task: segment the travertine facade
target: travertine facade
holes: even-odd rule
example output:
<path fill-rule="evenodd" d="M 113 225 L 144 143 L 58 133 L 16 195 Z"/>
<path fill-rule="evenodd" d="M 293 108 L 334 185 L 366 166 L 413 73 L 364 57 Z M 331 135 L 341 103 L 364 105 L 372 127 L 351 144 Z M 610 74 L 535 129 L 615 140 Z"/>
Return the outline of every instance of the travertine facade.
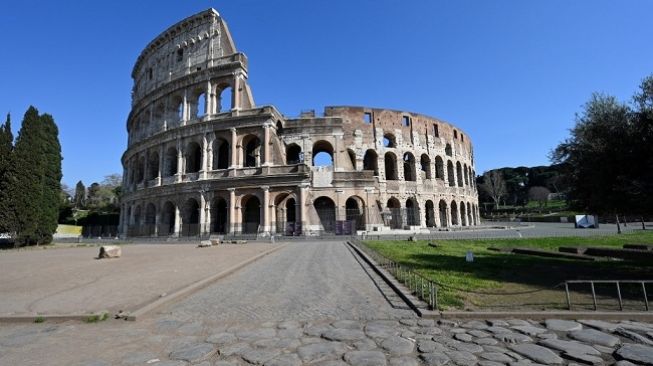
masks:
<path fill-rule="evenodd" d="M 363 230 L 374 231 L 403 230 L 422 231 L 479 224 L 477 191 L 474 182 L 474 158 L 470 138 L 454 126 L 434 118 L 414 113 L 363 107 L 327 107 L 321 117 L 306 111 L 298 118 L 287 118 L 273 106 L 256 106 L 247 79 L 247 57 L 236 49 L 226 24 L 215 10 L 211 9 L 188 18 L 171 27 L 149 44 L 138 58 L 132 74 L 134 81 L 132 107 L 127 124 L 129 136 L 128 147 L 122 158 L 124 169 L 124 191 L 121 210 L 121 233 L 130 236 L 165 236 L 254 233 L 261 235 L 313 235 L 321 232 L 352 233 Z"/>

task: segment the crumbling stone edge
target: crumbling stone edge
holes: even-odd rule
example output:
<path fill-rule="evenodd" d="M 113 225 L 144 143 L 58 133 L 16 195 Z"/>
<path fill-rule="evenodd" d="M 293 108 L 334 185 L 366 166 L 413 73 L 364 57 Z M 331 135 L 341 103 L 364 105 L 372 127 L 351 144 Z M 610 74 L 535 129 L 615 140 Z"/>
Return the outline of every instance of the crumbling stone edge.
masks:
<path fill-rule="evenodd" d="M 440 319 L 512 319 L 516 318 L 523 319 L 541 320 L 554 318 L 561 319 L 580 319 L 589 318 L 599 320 L 632 320 L 649 321 L 653 320 L 653 312 L 649 311 L 633 312 L 611 311 L 517 311 L 495 312 L 463 311 L 434 311 L 426 309 L 425 304 L 414 296 L 388 272 L 378 266 L 376 262 L 362 251 L 355 245 L 349 241 L 346 243 L 388 284 L 417 315 L 423 318 Z"/>

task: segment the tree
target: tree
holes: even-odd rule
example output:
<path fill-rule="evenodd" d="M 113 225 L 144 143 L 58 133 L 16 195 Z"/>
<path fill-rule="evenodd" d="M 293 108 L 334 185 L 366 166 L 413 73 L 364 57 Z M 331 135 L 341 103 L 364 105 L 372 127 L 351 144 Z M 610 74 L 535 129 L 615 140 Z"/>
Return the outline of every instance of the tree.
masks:
<path fill-rule="evenodd" d="M 15 219 L 12 201 L 12 197 L 10 194 L 10 184 L 13 177 L 11 173 L 13 152 L 13 134 L 11 128 L 11 119 L 8 113 L 6 121 L 0 128 L 0 233 L 14 232 L 15 228 Z"/>
<path fill-rule="evenodd" d="M 59 210 L 61 203 L 61 187 L 62 171 L 61 164 L 62 160 L 61 147 L 58 136 L 58 129 L 52 116 L 48 114 L 44 114 L 40 116 L 41 126 L 41 154 L 44 165 L 42 174 L 42 197 L 37 234 L 39 243 L 50 243 L 57 228 L 59 215 Z"/>
<path fill-rule="evenodd" d="M 506 183 L 501 172 L 497 170 L 492 170 L 483 174 L 483 182 L 480 186 L 493 200 L 497 210 L 501 199 L 507 193 L 506 187 Z"/>
<path fill-rule="evenodd" d="M 528 195 L 529 200 L 538 202 L 540 208 L 547 205 L 549 195 L 551 192 L 546 187 L 538 186 L 534 186 L 529 188 Z"/>
<path fill-rule="evenodd" d="M 76 184 L 73 202 L 74 202 L 74 207 L 78 209 L 85 207 L 86 201 L 86 188 L 82 181 L 80 180 Z"/>

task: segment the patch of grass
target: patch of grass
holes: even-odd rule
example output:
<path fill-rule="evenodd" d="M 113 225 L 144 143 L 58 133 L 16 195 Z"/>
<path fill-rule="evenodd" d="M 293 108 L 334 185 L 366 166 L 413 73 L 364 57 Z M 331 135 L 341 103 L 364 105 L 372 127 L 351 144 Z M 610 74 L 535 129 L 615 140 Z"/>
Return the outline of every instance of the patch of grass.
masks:
<path fill-rule="evenodd" d="M 566 280 L 581 279 L 653 279 L 653 263 L 638 263 L 623 261 L 599 261 L 595 262 L 502 253 L 488 250 L 487 247 L 529 247 L 557 251 L 559 246 L 596 246 L 621 247 L 628 243 L 653 244 L 653 231 L 642 231 L 628 234 L 597 237 L 569 237 L 513 239 L 453 240 L 437 240 L 438 248 L 428 247 L 428 241 L 409 242 L 403 241 L 366 241 L 365 245 L 400 264 L 414 268 L 418 273 L 439 284 L 439 304 L 441 309 L 454 308 L 463 308 L 472 309 L 495 306 L 511 306 L 526 307 L 530 305 L 561 308 L 565 306 L 564 293 L 552 287 Z M 526 293 L 519 295 L 499 295 L 509 293 L 533 291 L 544 288 L 550 289 L 535 293 Z M 468 251 L 474 252 L 475 260 L 471 263 L 465 262 L 465 256 Z"/>
<path fill-rule="evenodd" d="M 34 319 L 34 323 L 41 323 L 45 322 L 45 318 L 41 316 L 39 316 Z"/>
<path fill-rule="evenodd" d="M 108 319 L 109 315 L 108 313 L 104 312 L 100 314 L 96 314 L 88 316 L 85 321 L 88 323 L 96 323 L 100 321 L 104 321 Z"/>

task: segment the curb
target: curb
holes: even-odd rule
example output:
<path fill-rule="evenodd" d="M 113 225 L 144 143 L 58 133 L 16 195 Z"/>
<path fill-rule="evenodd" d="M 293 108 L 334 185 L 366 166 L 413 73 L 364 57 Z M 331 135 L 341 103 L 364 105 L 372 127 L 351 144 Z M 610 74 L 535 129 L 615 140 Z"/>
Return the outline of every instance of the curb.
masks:
<path fill-rule="evenodd" d="M 22 315 L 12 315 L 0 316 L 0 323 L 34 323 L 57 322 L 74 321 L 89 322 L 90 319 L 110 313 L 106 311 L 101 311 L 97 313 L 81 314 L 44 314 Z M 92 322 L 99 322 L 104 320 L 97 319 Z"/>
<path fill-rule="evenodd" d="M 272 253 L 285 247 L 288 244 L 283 244 L 264 252 L 252 258 L 248 259 L 214 275 L 189 285 L 169 295 L 154 301 L 130 313 L 123 317 L 126 321 L 135 321 L 157 308 L 165 304 L 173 301 L 179 298 L 190 294 L 201 289 L 218 280 L 225 277 L 250 264 Z"/>
<path fill-rule="evenodd" d="M 407 304 L 411 308 L 422 318 L 439 319 L 504 319 L 525 318 L 535 320 L 549 319 L 553 318 L 564 319 L 578 319 L 589 318 L 599 320 L 634 320 L 649 321 L 653 320 L 653 312 L 617 312 L 595 311 L 514 311 L 507 312 L 445 311 L 433 311 L 422 308 L 417 304 L 422 302 L 410 293 L 403 290 L 404 286 L 385 270 L 378 267 L 375 261 L 374 261 L 349 241 L 346 243 L 351 246 L 374 270 Z"/>

